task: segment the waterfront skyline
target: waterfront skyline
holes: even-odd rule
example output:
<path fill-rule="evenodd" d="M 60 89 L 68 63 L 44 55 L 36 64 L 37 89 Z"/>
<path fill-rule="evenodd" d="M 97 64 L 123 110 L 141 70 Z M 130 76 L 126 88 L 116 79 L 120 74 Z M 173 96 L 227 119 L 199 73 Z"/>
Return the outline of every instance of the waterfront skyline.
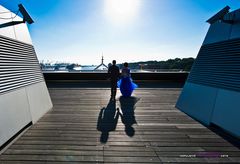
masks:
<path fill-rule="evenodd" d="M 0 0 L 2 4 L 12 11 L 17 11 L 17 3 L 22 3 L 26 8 L 34 19 L 35 23 L 29 26 L 30 31 L 39 60 L 62 61 L 87 65 L 90 64 L 99 65 L 103 53 L 106 64 L 110 63 L 115 58 L 119 64 L 125 61 L 132 62 L 155 60 L 166 60 L 172 58 L 177 58 L 196 57 L 209 26 L 205 21 L 221 9 L 227 5 L 231 6 L 231 11 L 237 9 L 240 3 L 236 0 L 211 0 L 210 2 L 206 0 L 115 0 L 74 0 L 70 1 L 62 0 L 13 0 L 10 2 L 6 0 Z"/>

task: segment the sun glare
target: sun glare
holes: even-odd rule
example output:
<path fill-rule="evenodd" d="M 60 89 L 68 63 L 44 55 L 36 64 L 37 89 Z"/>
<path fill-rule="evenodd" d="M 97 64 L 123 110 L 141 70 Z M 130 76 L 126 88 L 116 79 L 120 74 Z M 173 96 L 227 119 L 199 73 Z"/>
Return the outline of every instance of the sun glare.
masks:
<path fill-rule="evenodd" d="M 126 23 L 131 21 L 135 18 L 138 13 L 140 5 L 140 1 L 142 0 L 105 0 L 104 3 L 104 9 L 105 15 L 106 15 L 108 19 L 110 19 L 113 23 L 120 24 Z"/>

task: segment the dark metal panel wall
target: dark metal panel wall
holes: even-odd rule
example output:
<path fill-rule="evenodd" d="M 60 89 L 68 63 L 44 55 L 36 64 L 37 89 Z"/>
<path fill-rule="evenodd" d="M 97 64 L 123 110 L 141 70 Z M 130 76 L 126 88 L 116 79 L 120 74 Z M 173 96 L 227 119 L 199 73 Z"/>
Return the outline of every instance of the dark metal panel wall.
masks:
<path fill-rule="evenodd" d="M 193 66 L 188 78 L 188 82 L 197 84 L 210 86 L 218 88 L 227 89 L 229 90 L 240 91 L 240 38 L 211 44 L 202 46 L 200 50 L 197 58 Z"/>
<path fill-rule="evenodd" d="M 36 83 L 44 81 L 34 49 L 32 45 L 24 43 L 19 41 L 4 37 L 0 35 L 0 94 L 8 91 L 27 86 Z"/>
<path fill-rule="evenodd" d="M 45 81 L 48 82 L 72 81 L 74 82 L 84 80 L 95 80 L 106 81 L 110 78 L 109 77 L 108 73 L 85 72 L 66 72 L 68 73 L 60 72 L 52 72 L 50 73 L 46 72 L 44 73 Z M 188 74 L 187 72 L 172 72 L 168 73 L 131 73 L 131 77 L 135 80 L 143 81 L 146 80 L 162 82 L 170 82 L 183 83 L 186 81 Z"/>

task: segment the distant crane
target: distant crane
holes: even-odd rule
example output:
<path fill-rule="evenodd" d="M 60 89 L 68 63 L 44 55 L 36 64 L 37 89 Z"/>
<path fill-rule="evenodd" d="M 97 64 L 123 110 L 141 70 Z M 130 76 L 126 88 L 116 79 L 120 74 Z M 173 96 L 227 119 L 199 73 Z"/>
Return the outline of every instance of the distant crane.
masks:
<path fill-rule="evenodd" d="M 94 70 L 96 70 L 100 68 L 102 66 L 108 69 L 108 65 L 107 67 L 104 63 L 104 59 L 102 54 L 101 64 L 97 66 Z"/>

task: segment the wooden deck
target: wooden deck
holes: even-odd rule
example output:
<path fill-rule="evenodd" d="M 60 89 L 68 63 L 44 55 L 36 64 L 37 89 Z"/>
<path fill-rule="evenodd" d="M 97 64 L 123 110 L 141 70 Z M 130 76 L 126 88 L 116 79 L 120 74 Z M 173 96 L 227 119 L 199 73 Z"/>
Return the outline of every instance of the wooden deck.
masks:
<path fill-rule="evenodd" d="M 240 154 L 239 149 L 217 135 L 213 132 L 192 119 L 174 107 L 181 90 L 177 88 L 159 88 L 137 89 L 134 93 L 134 97 L 126 99 L 118 97 L 116 103 L 109 101 L 110 90 L 102 88 L 98 89 L 78 88 L 53 88 L 49 89 L 54 106 L 53 110 L 50 111 L 26 132 L 0 156 L 0 163 L 32 163 L 117 163 L 156 163 L 199 162 L 204 163 L 209 162 L 238 163 L 240 160 Z"/>

